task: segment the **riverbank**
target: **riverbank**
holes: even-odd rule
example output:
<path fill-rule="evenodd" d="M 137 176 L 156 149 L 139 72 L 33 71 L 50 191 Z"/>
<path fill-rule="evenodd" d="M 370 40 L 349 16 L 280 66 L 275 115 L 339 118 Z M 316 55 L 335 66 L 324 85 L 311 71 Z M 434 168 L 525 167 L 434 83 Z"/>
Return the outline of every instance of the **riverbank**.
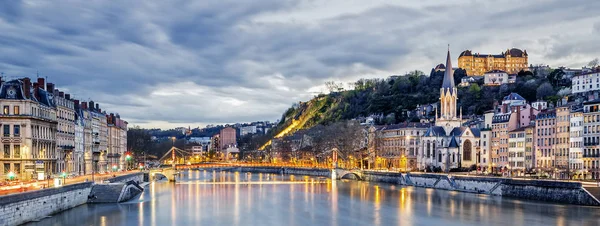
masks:
<path fill-rule="evenodd" d="M 575 182 L 564 182 L 558 181 L 514 179 L 491 177 L 469 176 L 456 176 L 444 174 L 416 173 L 383 172 L 369 171 L 336 169 L 335 172 L 336 179 L 350 179 L 397 184 L 407 186 L 429 188 L 490 195 L 514 198 L 567 204 L 596 206 L 600 206 L 600 201 L 584 188 L 581 183 Z M 244 172 L 287 174 L 317 176 L 327 177 L 331 178 L 333 172 L 327 169 L 313 168 L 266 167 L 236 167 L 229 170 Z"/>
<path fill-rule="evenodd" d="M 20 225 L 31 221 L 35 221 L 68 209 L 90 202 L 90 195 L 95 187 L 103 186 L 105 184 L 95 184 L 91 182 L 82 182 L 53 188 L 49 188 L 0 196 L 0 225 Z M 136 190 L 129 187 L 136 187 L 130 183 L 138 184 L 143 181 L 145 173 L 133 173 L 125 175 L 107 178 L 105 181 L 111 184 L 121 184 L 120 190 L 115 191 L 118 200 L 125 200 L 139 194 Z"/>

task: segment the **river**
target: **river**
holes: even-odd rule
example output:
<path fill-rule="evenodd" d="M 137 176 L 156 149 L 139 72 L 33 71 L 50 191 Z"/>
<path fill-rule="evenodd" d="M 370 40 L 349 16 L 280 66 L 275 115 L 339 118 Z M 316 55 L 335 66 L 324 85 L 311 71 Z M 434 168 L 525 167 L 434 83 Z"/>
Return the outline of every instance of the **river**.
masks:
<path fill-rule="evenodd" d="M 600 208 L 568 205 L 561 205 L 458 192 L 401 186 L 389 184 L 354 181 L 332 181 L 326 178 L 250 173 L 203 171 L 190 171 L 182 174 L 177 183 L 159 181 L 151 183 L 139 197 L 128 202 L 117 204 L 86 204 L 60 213 L 38 222 L 33 222 L 27 225 L 149 225 L 153 226 L 174 225 L 188 225 L 277 226 L 284 225 L 295 226 L 328 225 L 344 226 L 359 225 L 379 226 L 398 225 L 408 226 L 415 225 L 431 226 L 474 225 L 508 225 L 512 226 L 557 225 L 600 225 Z"/>

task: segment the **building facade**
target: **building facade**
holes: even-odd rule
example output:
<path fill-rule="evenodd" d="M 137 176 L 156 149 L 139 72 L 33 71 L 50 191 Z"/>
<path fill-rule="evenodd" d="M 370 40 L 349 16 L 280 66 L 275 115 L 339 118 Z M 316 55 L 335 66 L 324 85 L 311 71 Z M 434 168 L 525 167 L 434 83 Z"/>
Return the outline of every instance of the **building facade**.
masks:
<path fill-rule="evenodd" d="M 375 138 L 377 155 L 381 157 L 381 158 L 375 168 L 389 168 L 407 171 L 421 169 L 425 166 L 418 166 L 417 163 L 422 161 L 417 156 L 423 156 L 422 153 L 421 138 L 430 125 L 421 123 L 405 123 L 401 124 L 398 124 L 383 126 L 377 129 L 377 132 Z"/>
<path fill-rule="evenodd" d="M 0 105 L 3 109 L 1 116 L 3 134 L 0 140 L 0 145 L 2 149 L 0 161 L 2 165 L 1 173 L 3 178 L 8 178 L 9 175 L 14 175 L 14 178 L 25 179 L 45 179 L 47 175 L 58 173 L 64 165 L 59 165 L 58 162 L 60 155 L 56 150 L 56 132 L 57 128 L 56 107 L 51 99 L 51 95 L 45 91 L 45 85 L 39 86 L 45 82 L 43 78 L 32 84 L 29 78 L 14 80 L 1 83 L 0 90 Z"/>
<path fill-rule="evenodd" d="M 599 99 L 594 101 L 586 102 L 585 101 L 583 111 L 583 147 L 583 151 L 584 177 L 587 179 L 600 179 L 600 103 Z"/>
<path fill-rule="evenodd" d="M 583 156 L 584 140 L 583 127 L 584 127 L 583 123 L 584 121 L 583 108 L 579 108 L 573 110 L 570 114 L 570 128 L 569 163 L 570 175 L 575 179 L 582 179 L 585 172 L 583 171 L 584 167 Z"/>
<path fill-rule="evenodd" d="M 501 70 L 511 74 L 515 74 L 522 70 L 528 70 L 528 56 L 527 51 L 521 51 L 520 49 L 512 48 L 505 51 L 498 55 L 474 53 L 470 50 L 466 50 L 461 53 L 458 59 L 458 66 L 466 70 L 468 76 L 482 75 L 486 72 L 494 70 Z"/>

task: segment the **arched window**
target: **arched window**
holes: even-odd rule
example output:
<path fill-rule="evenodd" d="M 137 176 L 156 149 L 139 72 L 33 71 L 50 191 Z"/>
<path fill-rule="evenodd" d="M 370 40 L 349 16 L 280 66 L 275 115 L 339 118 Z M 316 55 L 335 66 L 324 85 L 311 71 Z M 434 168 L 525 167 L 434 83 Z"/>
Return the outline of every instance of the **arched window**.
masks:
<path fill-rule="evenodd" d="M 431 149 L 431 145 L 430 141 L 427 141 L 427 157 L 429 157 L 431 152 L 429 151 L 431 151 L 430 147 Z"/>
<path fill-rule="evenodd" d="M 466 140 L 463 145 L 463 161 L 470 161 L 473 159 L 471 158 L 472 152 L 472 145 L 470 140 Z"/>

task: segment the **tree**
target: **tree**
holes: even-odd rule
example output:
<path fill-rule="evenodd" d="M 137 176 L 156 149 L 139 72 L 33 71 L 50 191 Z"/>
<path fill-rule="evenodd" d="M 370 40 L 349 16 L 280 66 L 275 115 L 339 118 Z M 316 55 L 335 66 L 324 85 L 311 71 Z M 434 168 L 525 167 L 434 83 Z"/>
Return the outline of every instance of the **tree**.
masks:
<path fill-rule="evenodd" d="M 544 99 L 551 96 L 555 95 L 555 92 L 551 84 L 547 82 L 546 82 L 537 88 L 537 98 L 540 99 Z"/>
<path fill-rule="evenodd" d="M 554 85 L 554 86 L 558 86 L 560 80 L 562 80 L 565 74 L 562 69 L 556 69 L 552 71 L 547 77 L 550 83 Z"/>
<path fill-rule="evenodd" d="M 600 59 L 596 58 L 594 59 L 588 63 L 588 65 L 589 67 L 593 68 L 599 65 L 599 60 Z"/>

